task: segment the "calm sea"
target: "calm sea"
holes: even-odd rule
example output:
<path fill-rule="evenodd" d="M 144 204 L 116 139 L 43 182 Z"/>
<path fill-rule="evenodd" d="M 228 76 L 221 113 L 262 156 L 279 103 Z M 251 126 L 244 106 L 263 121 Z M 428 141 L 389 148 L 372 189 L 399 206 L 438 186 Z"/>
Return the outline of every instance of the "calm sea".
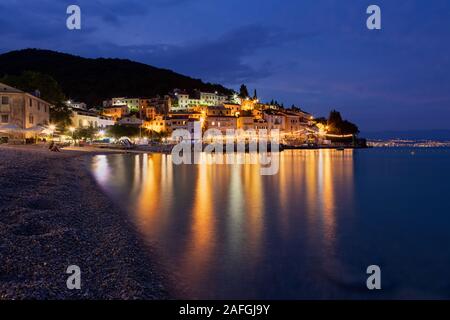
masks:
<path fill-rule="evenodd" d="M 169 154 L 95 156 L 91 169 L 99 184 L 117 203 L 125 206 L 142 237 L 154 247 L 164 266 L 179 279 L 179 286 L 185 289 L 186 298 L 280 299 L 391 298 L 450 298 L 450 149 L 410 149 L 395 148 L 360 150 L 294 150 L 281 152 L 279 173 L 272 176 L 261 176 L 258 165 L 173 165 Z M 369 265 L 378 265 L 381 269 L 381 291 L 369 291 L 366 286 L 366 270 Z"/>

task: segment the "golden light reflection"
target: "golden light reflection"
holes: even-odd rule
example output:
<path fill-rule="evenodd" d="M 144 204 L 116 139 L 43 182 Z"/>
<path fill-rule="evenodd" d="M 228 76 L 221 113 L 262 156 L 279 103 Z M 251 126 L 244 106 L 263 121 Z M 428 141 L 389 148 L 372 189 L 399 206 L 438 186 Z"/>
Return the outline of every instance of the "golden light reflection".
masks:
<path fill-rule="evenodd" d="M 108 159 L 106 155 L 98 155 L 94 157 L 93 170 L 94 175 L 98 182 L 102 185 L 103 185 L 110 180 L 110 167 L 108 163 Z"/>
<path fill-rule="evenodd" d="M 264 224 L 265 202 L 265 196 L 262 181 L 263 177 L 260 173 L 260 165 L 245 164 L 244 167 L 244 175 L 245 179 L 243 184 L 245 197 L 245 210 L 243 214 L 245 215 L 247 220 L 246 227 L 247 242 L 251 247 L 251 251 L 252 256 L 255 260 L 260 256 L 262 248 L 261 247 L 262 236 Z M 246 155 L 249 157 L 252 155 Z"/>
<path fill-rule="evenodd" d="M 328 252 L 333 251 L 335 244 L 337 216 L 337 207 L 342 199 L 351 199 L 353 195 L 353 150 L 338 151 L 330 149 L 323 150 L 313 150 L 295 151 L 291 153 L 284 153 L 280 168 L 279 186 L 280 220 L 283 232 L 290 232 L 289 225 L 293 214 L 304 215 L 306 226 L 307 238 L 311 243 L 323 242 L 324 251 Z M 303 203 L 296 203 L 297 198 L 304 199 Z M 297 208 L 297 212 L 293 212 L 292 206 Z"/>
<path fill-rule="evenodd" d="M 152 233 L 155 237 L 162 230 L 159 226 L 161 220 L 159 216 L 160 190 L 161 165 L 158 157 L 155 159 L 151 156 L 144 155 L 142 163 L 142 167 L 138 166 L 141 179 L 136 179 L 134 183 L 140 183 L 139 192 L 136 198 L 136 211 L 139 229 L 145 234 Z"/>
<path fill-rule="evenodd" d="M 243 230 L 245 206 L 245 198 L 241 167 L 239 166 L 233 166 L 231 170 L 231 174 L 228 192 L 228 200 L 230 204 L 228 211 L 227 228 L 229 232 L 228 240 L 229 246 L 228 254 L 238 254 L 241 247 L 241 242 L 244 235 Z"/>
<path fill-rule="evenodd" d="M 212 183 L 211 171 L 212 166 L 206 164 L 206 162 L 202 162 L 197 168 L 197 179 L 195 183 L 194 203 L 191 211 L 192 221 L 191 233 L 187 242 L 188 245 L 185 252 L 185 258 L 182 260 L 184 264 L 182 267 L 190 273 L 190 281 L 199 281 L 207 271 L 213 252 L 215 245 L 215 237 L 216 227 L 214 221 L 215 213 L 215 209 L 213 205 L 213 193 L 214 187 Z M 206 156 L 202 153 L 201 157 Z"/>
<path fill-rule="evenodd" d="M 346 214 L 344 203 L 351 204 L 353 195 L 353 150 L 295 150 L 282 152 L 279 174 L 272 176 L 261 176 L 259 165 L 249 163 L 251 155 L 245 154 L 247 164 L 224 165 L 209 164 L 215 155 L 201 153 L 202 164 L 174 166 L 170 155 L 155 154 L 112 158 L 101 156 L 95 157 L 93 172 L 101 184 L 112 183 L 119 185 L 124 181 L 137 223 L 138 230 L 149 240 L 158 242 L 162 254 L 183 277 L 197 286 L 205 285 L 218 269 L 225 272 L 232 267 L 238 270 L 257 268 L 273 244 L 267 240 L 280 239 L 279 246 L 306 241 L 305 247 L 315 251 L 310 254 L 321 260 L 321 266 L 328 270 L 339 269 L 341 264 L 336 251 L 336 236 L 342 216 Z M 240 268 L 239 264 L 245 264 L 245 268 Z M 222 265 L 226 259 L 227 267 Z"/>

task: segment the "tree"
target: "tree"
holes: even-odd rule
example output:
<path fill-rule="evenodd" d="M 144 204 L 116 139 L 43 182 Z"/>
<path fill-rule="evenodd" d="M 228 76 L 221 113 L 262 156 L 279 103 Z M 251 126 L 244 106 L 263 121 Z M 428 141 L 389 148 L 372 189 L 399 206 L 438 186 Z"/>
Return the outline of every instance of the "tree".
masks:
<path fill-rule="evenodd" d="M 24 71 L 32 70 L 52 76 L 62 88 L 67 96 L 86 103 L 90 106 L 100 106 L 104 98 L 118 96 L 149 96 L 164 95 L 176 88 L 181 88 L 191 91 L 197 89 L 203 92 L 213 92 L 217 91 L 223 94 L 232 94 L 232 90 L 217 84 L 209 84 L 193 78 L 181 75 L 169 70 L 162 69 L 128 60 L 116 59 L 88 59 L 77 56 L 45 50 L 31 49 L 23 50 L 0 54 L 0 78 L 5 74 L 20 74 Z"/>
<path fill-rule="evenodd" d="M 254 88 L 254 93 L 253 98 L 255 101 L 258 97 L 257 94 L 257 90 L 255 89 Z"/>
<path fill-rule="evenodd" d="M 67 127 L 73 125 L 71 120 L 72 112 L 66 105 L 62 103 L 59 103 L 50 108 L 50 122 L 56 125 L 61 131 L 65 131 Z"/>
<path fill-rule="evenodd" d="M 66 98 L 62 90 L 56 80 L 49 75 L 31 71 L 26 71 L 19 75 L 6 75 L 0 79 L 0 82 L 2 82 L 26 92 L 31 93 L 35 93 L 37 89 L 40 94 L 40 98 L 54 105 L 61 103 L 66 100 Z"/>
<path fill-rule="evenodd" d="M 314 121 L 317 123 L 319 123 L 325 126 L 327 125 L 328 121 L 325 117 L 317 117 L 319 118 L 315 118 Z"/>
<path fill-rule="evenodd" d="M 170 133 L 167 131 L 163 131 L 159 132 L 152 130 L 147 130 L 146 132 L 146 136 L 147 136 L 153 141 L 161 141 L 163 137 L 164 138 L 170 136 Z"/>
<path fill-rule="evenodd" d="M 357 134 L 359 133 L 359 129 L 357 125 L 346 120 L 344 120 L 341 124 L 341 129 L 343 133 L 341 134 Z"/>
<path fill-rule="evenodd" d="M 240 88 L 240 90 L 239 97 L 244 98 L 250 97 L 249 96 L 248 90 L 245 84 L 242 84 Z"/>
<path fill-rule="evenodd" d="M 327 121 L 328 129 L 329 133 L 345 135 L 348 134 L 356 134 L 360 133 L 358 127 L 354 124 L 346 120 L 343 120 L 341 115 L 340 112 L 336 111 L 337 110 L 332 110 Z"/>
<path fill-rule="evenodd" d="M 127 137 L 134 137 L 139 136 L 140 132 L 140 128 L 139 127 L 127 126 L 116 124 L 116 125 L 109 127 L 108 131 L 109 135 L 113 136 L 114 138 L 118 138 L 126 136 Z"/>
<path fill-rule="evenodd" d="M 88 139 L 92 140 L 94 137 L 96 133 L 97 135 L 98 130 L 91 126 L 92 127 L 82 128 L 78 128 L 73 134 L 74 139 L 80 140 L 78 139 Z"/>
<path fill-rule="evenodd" d="M 337 110 L 332 110 L 329 115 L 328 122 L 328 124 L 329 126 L 336 125 L 340 124 L 342 122 L 342 118 L 340 112 L 336 111 Z"/>

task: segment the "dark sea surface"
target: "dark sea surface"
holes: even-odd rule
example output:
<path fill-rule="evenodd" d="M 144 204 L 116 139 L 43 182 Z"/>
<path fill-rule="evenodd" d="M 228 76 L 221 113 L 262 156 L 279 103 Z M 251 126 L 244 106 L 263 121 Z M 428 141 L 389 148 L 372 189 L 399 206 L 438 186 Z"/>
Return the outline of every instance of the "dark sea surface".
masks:
<path fill-rule="evenodd" d="M 162 265 L 179 279 L 179 285 L 186 289 L 186 298 L 220 299 L 371 299 L 450 298 L 450 149 L 424 149 L 392 148 L 359 150 L 291 150 L 280 152 L 280 166 L 278 174 L 266 176 L 260 174 L 260 167 L 256 164 L 173 165 L 170 155 L 156 154 L 95 156 L 92 165 L 92 171 L 97 181 L 113 200 L 126 209 L 144 239 L 154 247 Z M 381 269 L 381 290 L 369 291 L 366 286 L 367 275 L 366 270 L 369 265 L 378 265 Z"/>

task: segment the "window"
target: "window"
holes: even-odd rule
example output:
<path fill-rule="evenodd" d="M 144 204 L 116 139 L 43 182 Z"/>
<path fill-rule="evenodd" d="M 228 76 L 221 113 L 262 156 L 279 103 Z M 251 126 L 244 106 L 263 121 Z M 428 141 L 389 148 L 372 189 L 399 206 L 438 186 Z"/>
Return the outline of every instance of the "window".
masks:
<path fill-rule="evenodd" d="M 4 95 L 1 99 L 1 103 L 4 105 L 9 104 L 9 97 L 5 96 Z"/>
<path fill-rule="evenodd" d="M 9 121 L 9 116 L 7 115 L 1 115 L 1 123 L 8 123 Z"/>
<path fill-rule="evenodd" d="M 34 118 L 32 114 L 30 114 L 29 117 L 29 123 L 32 124 L 34 123 Z"/>
<path fill-rule="evenodd" d="M 29 106 L 32 107 L 32 100 L 30 97 L 29 102 Z"/>
<path fill-rule="evenodd" d="M 38 107 L 38 111 L 40 111 L 41 107 L 41 103 L 39 101 L 38 105 L 37 109 Z"/>

